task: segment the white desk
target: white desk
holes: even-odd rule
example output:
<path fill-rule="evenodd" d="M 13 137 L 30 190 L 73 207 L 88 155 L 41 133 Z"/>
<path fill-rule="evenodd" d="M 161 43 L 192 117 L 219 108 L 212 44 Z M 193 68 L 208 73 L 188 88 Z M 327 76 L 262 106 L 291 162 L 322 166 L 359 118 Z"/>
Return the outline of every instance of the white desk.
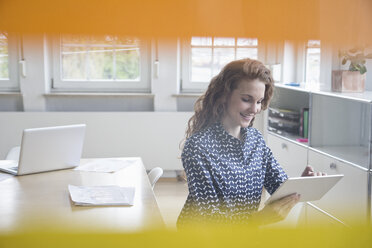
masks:
<path fill-rule="evenodd" d="M 118 232 L 135 231 L 163 227 L 164 225 L 156 200 L 141 159 L 139 157 L 136 162 L 124 169 L 115 173 L 107 173 L 87 172 L 71 170 L 63 170 L 8 178 L 0 182 L 0 233 L 19 231 L 41 228 L 52 228 L 68 230 L 111 232 Z M 97 207 L 75 206 L 70 199 L 67 184 L 89 186 L 102 185 L 134 186 L 136 190 L 133 206 L 111 206 Z M 83 159 L 81 163 L 86 163 L 89 159 Z"/>

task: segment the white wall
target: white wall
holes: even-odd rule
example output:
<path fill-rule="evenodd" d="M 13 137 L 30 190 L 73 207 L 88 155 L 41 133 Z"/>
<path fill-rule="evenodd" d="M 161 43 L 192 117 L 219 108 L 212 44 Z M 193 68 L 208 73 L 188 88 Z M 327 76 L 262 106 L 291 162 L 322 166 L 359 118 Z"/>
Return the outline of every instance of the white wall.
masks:
<path fill-rule="evenodd" d="M 46 107 L 45 104 L 45 99 L 43 94 L 47 92 L 47 85 L 46 80 L 48 80 L 45 68 L 47 62 L 46 59 L 46 54 L 44 48 L 45 40 L 43 35 L 23 35 L 23 44 L 24 58 L 26 62 L 26 77 L 20 77 L 20 90 L 23 96 L 23 107 L 25 111 L 44 111 Z"/>
<path fill-rule="evenodd" d="M 283 54 L 283 70 L 282 81 L 285 83 L 296 82 L 298 81 L 296 75 L 297 70 L 296 69 L 296 56 L 297 54 L 296 49 L 297 47 L 293 42 L 287 41 L 284 43 Z"/>
<path fill-rule="evenodd" d="M 181 162 L 179 158 L 181 153 L 179 145 L 184 136 L 188 119 L 191 117 L 192 113 L 186 112 L 0 112 L 0 158 L 4 158 L 11 147 L 20 145 L 23 129 L 27 128 L 84 123 L 87 125 L 86 133 L 82 158 L 111 157 L 129 157 L 134 156 L 142 158 L 147 169 L 159 166 L 165 169 L 172 170 L 182 169 Z"/>
<path fill-rule="evenodd" d="M 177 111 L 177 99 L 171 95 L 179 94 L 180 84 L 180 57 L 178 56 L 180 52 L 180 45 L 177 39 L 164 39 L 158 39 L 157 42 L 153 42 L 152 57 L 152 65 L 154 66 L 155 59 L 158 59 L 159 65 L 159 73 L 158 77 L 155 77 L 155 70 L 153 70 L 152 77 L 152 92 L 155 96 L 154 101 L 154 111 Z M 157 49 L 158 58 L 155 57 L 156 49 Z M 157 48 L 155 47 L 156 43 L 159 46 Z"/>

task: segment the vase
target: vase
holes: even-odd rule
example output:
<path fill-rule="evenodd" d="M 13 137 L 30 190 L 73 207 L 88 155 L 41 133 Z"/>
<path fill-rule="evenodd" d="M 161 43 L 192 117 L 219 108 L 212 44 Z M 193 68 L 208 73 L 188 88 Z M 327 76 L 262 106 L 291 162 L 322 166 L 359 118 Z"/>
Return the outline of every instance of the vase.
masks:
<path fill-rule="evenodd" d="M 349 93 L 354 92 L 364 92 L 365 88 L 366 73 L 362 74 L 358 71 L 337 70 L 333 70 L 335 71 L 332 71 L 332 91 L 339 92 Z"/>

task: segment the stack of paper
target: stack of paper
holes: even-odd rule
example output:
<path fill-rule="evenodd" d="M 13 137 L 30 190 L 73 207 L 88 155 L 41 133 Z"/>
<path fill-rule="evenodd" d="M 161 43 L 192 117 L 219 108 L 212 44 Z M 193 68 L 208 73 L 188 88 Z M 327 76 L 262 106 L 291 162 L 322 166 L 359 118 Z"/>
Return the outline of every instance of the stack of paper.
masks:
<path fill-rule="evenodd" d="M 135 187 L 104 186 L 80 186 L 68 185 L 68 187 L 71 198 L 75 205 L 90 206 L 120 205 L 133 205 L 134 196 L 135 192 Z"/>

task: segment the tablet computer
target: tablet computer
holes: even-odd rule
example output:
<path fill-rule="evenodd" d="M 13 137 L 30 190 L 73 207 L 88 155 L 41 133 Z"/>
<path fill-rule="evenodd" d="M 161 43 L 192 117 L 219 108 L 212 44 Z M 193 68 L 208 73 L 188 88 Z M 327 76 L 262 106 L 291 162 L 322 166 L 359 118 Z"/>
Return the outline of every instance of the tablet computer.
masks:
<path fill-rule="evenodd" d="M 300 202 L 314 201 L 320 199 L 338 182 L 344 175 L 341 174 L 337 175 L 317 176 L 301 177 L 297 177 L 289 178 L 279 186 L 279 187 L 267 200 L 264 204 L 268 204 L 274 201 L 295 193 L 300 194 Z"/>

